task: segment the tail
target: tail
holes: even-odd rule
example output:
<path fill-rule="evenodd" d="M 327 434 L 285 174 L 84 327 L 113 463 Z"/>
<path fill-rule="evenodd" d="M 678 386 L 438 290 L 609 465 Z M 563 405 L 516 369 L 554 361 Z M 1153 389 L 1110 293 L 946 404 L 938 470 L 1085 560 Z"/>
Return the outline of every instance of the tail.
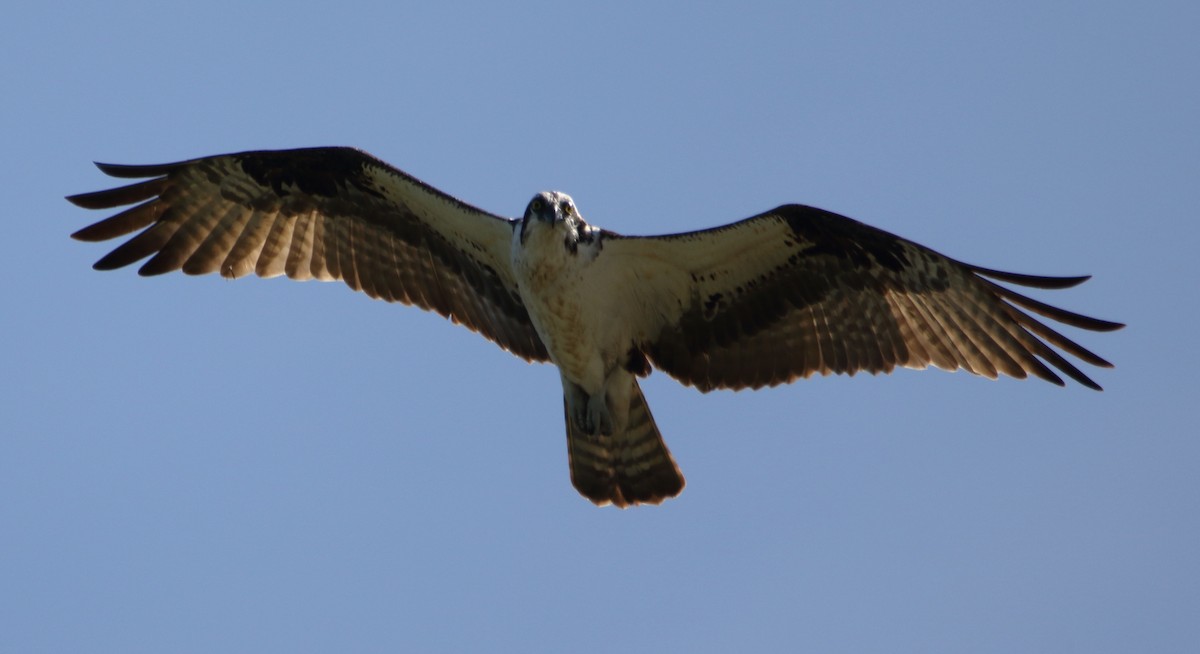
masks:
<path fill-rule="evenodd" d="M 651 414 L 636 379 L 633 378 L 626 425 L 623 431 L 609 436 L 587 434 L 578 429 L 568 415 L 566 421 L 571 482 L 579 492 L 597 505 L 612 504 L 620 508 L 639 503 L 657 504 L 680 493 L 685 485 L 684 479 L 666 446 Z"/>

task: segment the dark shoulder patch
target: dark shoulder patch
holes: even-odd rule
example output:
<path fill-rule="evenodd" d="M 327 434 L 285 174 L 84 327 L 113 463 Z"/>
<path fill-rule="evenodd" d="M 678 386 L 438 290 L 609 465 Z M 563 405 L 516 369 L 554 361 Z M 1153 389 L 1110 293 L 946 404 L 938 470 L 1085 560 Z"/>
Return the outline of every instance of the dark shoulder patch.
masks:
<path fill-rule="evenodd" d="M 378 196 L 382 195 L 370 185 L 365 171 L 367 163 L 371 161 L 368 155 L 349 147 L 323 147 L 287 150 L 248 152 L 233 156 L 244 171 L 260 184 L 269 187 L 280 196 L 286 196 L 292 188 L 309 195 L 325 197 L 337 197 L 348 187 L 353 187 L 366 193 Z"/>
<path fill-rule="evenodd" d="M 867 267 L 877 264 L 897 273 L 910 264 L 903 239 L 892 234 L 838 214 L 809 206 L 792 204 L 780 207 L 772 212 L 784 218 L 797 237 L 812 244 L 805 254 L 824 254 L 848 261 L 857 267 Z"/>
<path fill-rule="evenodd" d="M 595 244 L 599 250 L 603 248 L 603 230 L 597 229 L 593 229 L 586 223 L 580 220 L 579 232 L 580 242 L 587 245 Z"/>
<path fill-rule="evenodd" d="M 651 373 L 652 368 L 646 356 L 641 349 L 635 346 L 630 349 L 624 366 L 627 371 L 639 377 L 646 377 Z"/>
<path fill-rule="evenodd" d="M 727 303 L 723 293 L 712 293 L 704 302 L 703 307 L 703 315 L 706 320 L 712 320 L 718 313 L 724 309 Z"/>

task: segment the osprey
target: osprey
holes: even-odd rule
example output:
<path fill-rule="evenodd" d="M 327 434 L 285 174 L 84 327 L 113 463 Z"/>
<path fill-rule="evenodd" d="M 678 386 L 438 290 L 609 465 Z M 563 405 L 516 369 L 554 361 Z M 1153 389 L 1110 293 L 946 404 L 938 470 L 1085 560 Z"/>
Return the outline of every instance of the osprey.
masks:
<path fill-rule="evenodd" d="M 527 361 L 554 363 L 561 377 L 571 480 L 578 492 L 597 504 L 657 503 L 680 493 L 685 483 L 656 425 L 637 380 L 656 368 L 701 391 L 771 387 L 818 373 L 888 372 L 896 367 L 964 369 L 990 378 L 1035 376 L 1063 386 L 1054 368 L 1091 389 L 1101 388 L 1054 348 L 1095 366 L 1112 365 L 1031 316 L 1025 310 L 1077 328 L 1106 332 L 1123 326 L 1046 305 L 992 281 L 1046 289 L 1070 288 L 1089 278 L 1019 275 L 969 265 L 858 221 L 811 206 L 786 205 L 722 227 L 664 236 L 624 236 L 586 223 L 570 196 L 553 191 L 534 195 L 520 219 L 505 219 L 462 202 L 357 149 L 332 147 L 230 154 L 159 165 L 96 165 L 111 177 L 148 179 L 123 187 L 68 197 L 77 206 L 93 209 L 137 205 L 72 234 L 82 241 L 103 241 L 143 230 L 94 264 L 97 270 L 116 269 L 149 257 L 139 274 L 185 273 L 337 280 L 374 298 L 420 306 L 466 326 Z"/>

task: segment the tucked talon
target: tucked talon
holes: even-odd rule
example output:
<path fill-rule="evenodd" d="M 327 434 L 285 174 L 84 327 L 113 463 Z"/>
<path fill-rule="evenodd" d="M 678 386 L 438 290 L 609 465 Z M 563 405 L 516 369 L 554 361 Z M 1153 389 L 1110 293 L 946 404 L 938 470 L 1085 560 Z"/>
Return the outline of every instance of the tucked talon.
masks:
<path fill-rule="evenodd" d="M 596 435 L 600 435 L 609 436 L 613 434 L 613 423 L 611 414 L 608 408 L 606 399 L 603 394 L 598 394 L 588 398 L 587 409 L 589 428 L 589 433 Z"/>

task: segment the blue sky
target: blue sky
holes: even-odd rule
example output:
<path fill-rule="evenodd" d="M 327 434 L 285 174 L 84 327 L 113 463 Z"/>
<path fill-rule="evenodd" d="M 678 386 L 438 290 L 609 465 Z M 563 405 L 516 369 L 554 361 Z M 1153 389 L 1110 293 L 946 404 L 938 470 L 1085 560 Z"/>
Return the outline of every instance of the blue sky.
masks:
<path fill-rule="evenodd" d="M 1194 652 L 1200 645 L 1200 442 L 1195 425 L 1198 301 L 1195 249 L 1200 240 L 1200 52 L 1194 3 L 775 3 L 722 8 L 692 3 L 575 9 L 561 3 L 313 6 L 305 3 L 108 3 L 91 8 L 56 2 L 8 8 L 0 51 L 6 216 L 0 358 L 0 651 L 649 651 Z M 656 372 L 643 388 L 689 484 L 682 496 L 657 508 L 595 509 L 569 485 L 558 377 L 428 313 L 370 300 L 337 284 L 98 273 L 89 267 L 107 248 L 69 240 L 69 233 L 101 217 L 60 198 L 112 184 L 88 162 L 153 163 L 237 150 L 338 144 L 359 146 L 446 191 L 493 212 L 515 216 L 539 189 L 567 190 L 590 222 L 624 233 L 663 233 L 718 225 L 791 201 L 842 212 L 978 265 L 1037 274 L 1095 274 L 1082 288 L 1036 295 L 1059 306 L 1131 325 L 1116 334 L 1068 333 L 1117 364 L 1093 373 L 1105 392 L 930 371 L 813 380 L 764 392 L 699 394 Z"/>

